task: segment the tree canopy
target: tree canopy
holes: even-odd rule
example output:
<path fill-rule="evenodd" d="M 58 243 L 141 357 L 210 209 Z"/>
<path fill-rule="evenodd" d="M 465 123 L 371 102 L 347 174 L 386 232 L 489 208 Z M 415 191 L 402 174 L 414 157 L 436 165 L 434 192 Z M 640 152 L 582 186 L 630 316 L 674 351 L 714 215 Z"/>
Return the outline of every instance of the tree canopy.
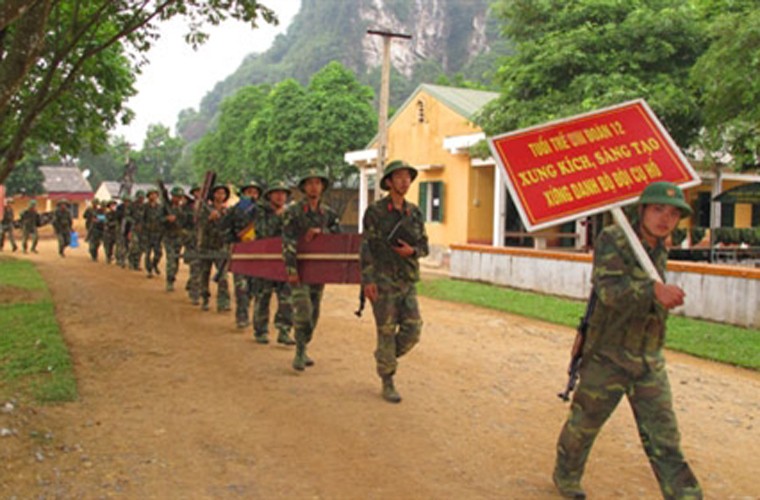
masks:
<path fill-rule="evenodd" d="M 0 183 L 8 176 L 26 149 L 33 149 L 34 144 L 54 144 L 65 154 L 76 154 L 86 145 L 94 151 L 106 145 L 108 130 L 118 122 L 128 123 L 132 113 L 123 106 L 126 99 L 133 94 L 135 74 L 144 62 L 142 55 L 157 40 L 159 23 L 179 15 L 188 20 L 189 32 L 185 37 L 189 43 L 200 44 L 208 37 L 203 31 L 204 25 L 215 25 L 229 18 L 245 21 L 255 28 L 259 19 L 276 24 L 275 14 L 256 0 L 163 0 L 155 2 L 129 2 L 70 0 L 6 0 L 0 7 Z"/>
<path fill-rule="evenodd" d="M 689 0 L 583 0 L 568 2 L 557 0 L 502 0 L 495 5 L 505 22 L 505 34 L 516 43 L 514 55 L 506 59 L 496 76 L 502 95 L 488 106 L 482 115 L 483 126 L 489 134 L 496 134 L 638 98 L 645 98 L 680 145 L 689 145 L 701 127 L 701 117 L 697 99 L 688 84 L 689 71 L 703 51 L 707 41 L 696 11 Z"/>

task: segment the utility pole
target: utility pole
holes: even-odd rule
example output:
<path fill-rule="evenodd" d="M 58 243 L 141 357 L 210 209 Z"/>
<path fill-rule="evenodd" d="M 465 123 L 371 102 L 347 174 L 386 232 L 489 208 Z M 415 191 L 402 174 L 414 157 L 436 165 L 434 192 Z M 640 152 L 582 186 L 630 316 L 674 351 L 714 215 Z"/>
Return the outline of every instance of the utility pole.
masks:
<path fill-rule="evenodd" d="M 411 35 L 374 30 L 366 30 L 369 35 L 377 35 L 383 37 L 383 55 L 379 104 L 378 135 L 378 151 L 376 167 L 376 175 L 375 198 L 379 200 L 380 194 L 379 180 L 382 178 L 386 159 L 387 147 L 387 123 L 390 77 L 390 43 L 393 38 L 412 39 Z"/>

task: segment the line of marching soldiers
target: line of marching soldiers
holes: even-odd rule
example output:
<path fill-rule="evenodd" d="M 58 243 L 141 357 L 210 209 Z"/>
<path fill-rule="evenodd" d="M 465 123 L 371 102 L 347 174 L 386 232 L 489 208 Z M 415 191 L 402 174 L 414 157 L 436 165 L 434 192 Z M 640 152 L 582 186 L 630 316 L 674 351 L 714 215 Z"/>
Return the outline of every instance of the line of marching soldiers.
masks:
<path fill-rule="evenodd" d="M 24 254 L 28 252 L 37 253 L 37 248 L 39 236 L 38 229 L 47 224 L 52 224 L 55 233 L 59 243 L 59 255 L 64 256 L 63 250 L 71 244 L 71 238 L 73 221 L 68 200 L 64 198 L 58 201 L 55 210 L 51 212 L 39 212 L 36 199 L 31 200 L 26 208 L 20 213 L 19 218 L 15 220 L 15 214 L 11 202 L 11 198 L 7 198 L 5 203 L 0 221 L 0 252 L 4 249 L 6 238 L 15 253 L 19 249 L 14 236 L 14 229 L 22 229 L 22 241 L 21 246 Z"/>
<path fill-rule="evenodd" d="M 212 187 L 205 202 L 201 201 L 201 186 L 193 186 L 187 194 L 182 187 L 176 186 L 163 196 L 159 187 L 136 191 L 134 197 L 124 196 L 120 202 L 95 200 L 84 213 L 88 249 L 92 261 L 99 261 L 101 247 L 107 264 L 114 262 L 120 267 L 136 271 L 144 270 L 148 278 L 162 275 L 159 265 L 166 254 L 164 270 L 166 291 L 173 292 L 181 259 L 189 265 L 189 277 L 184 287 L 193 305 L 199 305 L 203 311 L 211 310 L 211 284 L 216 283 L 216 312 L 226 312 L 232 308 L 228 280 L 231 243 L 282 235 L 282 218 L 292 190 L 283 181 L 272 182 L 268 187 L 254 180 L 238 187 L 239 201 L 233 206 L 226 205 L 231 195 L 228 185 L 219 184 Z M 243 329 L 253 324 L 255 341 L 264 344 L 268 343 L 269 312 L 272 295 L 277 295 L 278 305 L 274 320 L 278 343 L 286 345 L 296 344 L 289 333 L 292 328 L 292 310 L 289 284 L 234 274 L 235 320 L 238 328 Z M 60 251 L 64 255 L 65 244 Z"/>

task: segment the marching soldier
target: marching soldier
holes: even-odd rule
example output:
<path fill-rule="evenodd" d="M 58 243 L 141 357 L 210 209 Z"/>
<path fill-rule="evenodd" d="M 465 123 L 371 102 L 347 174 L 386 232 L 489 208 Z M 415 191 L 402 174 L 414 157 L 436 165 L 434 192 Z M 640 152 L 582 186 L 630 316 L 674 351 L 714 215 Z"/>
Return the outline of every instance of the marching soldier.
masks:
<path fill-rule="evenodd" d="M 6 234 L 11 245 L 13 252 L 17 251 L 18 246 L 16 244 L 13 232 L 14 228 L 13 225 L 15 216 L 13 208 L 11 205 L 11 198 L 7 198 L 4 203 L 2 220 L 0 223 L 0 251 L 2 251 L 4 247 Z"/>
<path fill-rule="evenodd" d="M 143 215 L 141 226 L 141 240 L 144 253 L 144 260 L 146 273 L 148 278 L 152 278 L 153 274 L 160 275 L 158 266 L 162 256 L 162 252 L 161 245 L 163 236 L 164 208 L 158 201 L 159 196 L 159 192 L 157 188 L 152 188 L 147 191 L 148 201 L 144 206 Z"/>
<path fill-rule="evenodd" d="M 71 242 L 71 234 L 73 227 L 73 221 L 68 201 L 67 199 L 61 199 L 57 204 L 57 208 L 53 216 L 52 225 L 57 238 L 59 255 L 65 258 L 65 248 L 69 246 Z"/>
<path fill-rule="evenodd" d="M 596 297 L 583 350 L 579 384 L 573 398 L 570 413 L 559 438 L 553 480 L 562 495 L 569 498 L 586 498 L 580 484 L 586 461 L 596 436 L 623 396 L 627 397 L 632 408 L 644 448 L 665 499 L 702 499 L 702 491 L 680 448 L 680 440 L 663 353 L 666 320 L 669 310 L 682 304 L 686 295 L 678 286 L 655 282 L 640 266 L 622 229 L 611 225 L 601 232 L 595 244 L 592 280 Z M 637 234 L 660 275 L 665 276 L 667 253 L 664 242 L 676 227 L 680 219 L 692 213 L 679 187 L 669 182 L 655 182 L 646 187 L 639 199 Z"/>
<path fill-rule="evenodd" d="M 118 218 L 117 207 L 117 201 L 112 199 L 105 204 L 105 216 L 106 218 L 103 236 L 103 246 L 106 262 L 108 265 L 114 260 L 114 253 L 117 241 L 120 226 Z"/>
<path fill-rule="evenodd" d="M 226 202 L 229 198 L 230 192 L 228 186 L 219 184 L 212 189 L 213 200 L 211 205 L 203 205 L 199 222 L 202 226 L 200 240 L 198 245 L 200 254 L 206 253 L 210 254 L 222 252 L 225 246 L 225 237 L 222 225 L 222 221 L 227 211 Z M 200 262 L 200 293 L 202 301 L 201 309 L 208 312 L 210 299 L 209 282 L 211 275 L 212 265 L 216 267 L 219 278 L 217 282 L 217 312 L 230 311 L 230 300 L 227 277 L 220 259 L 202 258 Z"/>
<path fill-rule="evenodd" d="M 105 202 L 98 202 L 97 204 L 93 203 L 94 210 L 91 216 L 91 221 L 88 233 L 89 251 L 92 261 L 98 261 L 98 256 L 99 248 L 102 242 L 106 228 Z"/>
<path fill-rule="evenodd" d="M 229 223 L 229 235 L 228 240 L 230 243 L 252 241 L 257 231 L 253 222 L 260 208 L 258 202 L 262 189 L 261 184 L 253 180 L 239 188 L 240 201 L 228 211 Z M 233 281 L 235 289 L 235 307 L 236 324 L 238 328 L 245 328 L 250 325 L 249 309 L 255 290 L 255 278 L 246 275 L 233 273 Z"/>
<path fill-rule="evenodd" d="M 268 343 L 268 336 L 270 304 L 273 293 L 277 296 L 278 305 L 274 320 L 275 327 L 278 332 L 277 342 L 284 345 L 294 345 L 295 341 L 290 337 L 290 331 L 293 323 L 291 297 L 291 285 L 286 282 L 279 282 L 263 279 L 258 279 L 258 289 L 255 297 L 253 326 L 255 342 L 264 344 Z M 255 222 L 256 232 L 256 239 L 281 236 L 285 207 L 290 191 L 285 182 L 279 181 L 273 183 L 264 193 L 265 204 L 262 204 Z"/>
<path fill-rule="evenodd" d="M 386 401 L 397 403 L 402 400 L 395 388 L 393 379 L 398 365 L 397 359 L 410 351 L 420 340 L 422 321 L 418 305 L 415 285 L 419 278 L 419 258 L 426 256 L 429 252 L 423 217 L 418 207 L 404 199 L 418 172 L 409 165 L 397 160 L 388 165 L 380 182 L 380 187 L 388 192 L 388 196 L 376 201 L 367 208 L 363 217 L 364 233 L 361 250 L 362 284 L 364 296 L 371 302 L 377 330 L 377 346 L 374 354 L 377 372 L 382 381 L 382 396 Z"/>
<path fill-rule="evenodd" d="M 130 207 L 129 217 L 133 223 L 129 236 L 128 260 L 130 270 L 140 271 L 140 261 L 143 251 L 141 238 L 142 236 L 142 225 L 145 208 L 145 193 L 142 189 L 135 192 L 135 198 Z"/>
<path fill-rule="evenodd" d="M 193 185 L 190 190 L 190 196 L 186 196 L 186 208 L 189 214 L 185 219 L 183 228 L 184 232 L 184 245 L 185 253 L 197 252 L 197 222 L 195 219 L 195 212 L 196 204 L 200 204 L 205 203 L 205 200 L 200 200 L 201 186 Z M 185 287 L 192 304 L 197 306 L 200 302 L 200 260 L 196 259 L 186 260 L 184 261 L 189 264 L 189 275 Z"/>
<path fill-rule="evenodd" d="M 90 230 L 95 217 L 95 215 L 100 205 L 100 201 L 96 198 L 94 198 L 91 204 L 87 207 L 83 213 L 83 217 L 85 222 L 86 235 L 85 236 L 85 241 L 88 242 L 90 241 Z"/>
<path fill-rule="evenodd" d="M 164 218 L 164 245 L 166 253 L 166 291 L 170 292 L 174 291 L 174 284 L 179 265 L 179 258 L 183 243 L 185 219 L 188 215 L 186 211 L 184 203 L 185 195 L 183 188 L 179 186 L 175 186 L 171 191 L 171 205 L 163 208 Z"/>
<path fill-rule="evenodd" d="M 306 353 L 307 346 L 311 340 L 318 321 L 320 305 L 324 288 L 324 284 L 305 284 L 300 282 L 297 265 L 297 242 L 302 238 L 309 242 L 320 234 L 340 232 L 339 217 L 331 208 L 322 203 L 322 195 L 329 186 L 328 176 L 312 168 L 298 181 L 298 186 L 305 196 L 302 200 L 289 206 L 286 210 L 284 216 L 282 241 L 284 258 L 288 282 L 292 287 L 293 320 L 296 344 L 296 352 L 292 365 L 295 370 L 302 371 L 308 366 L 312 366 L 314 362 Z"/>
<path fill-rule="evenodd" d="M 41 218 L 39 213 L 37 210 L 37 201 L 33 199 L 29 203 L 27 209 L 22 212 L 20 216 L 20 220 L 22 229 L 22 248 L 24 253 L 27 253 L 29 239 L 31 239 L 31 247 L 30 249 L 32 253 L 38 253 L 36 249 L 38 242 L 38 229 L 42 224 Z"/>
<path fill-rule="evenodd" d="M 116 243 L 115 254 L 117 265 L 122 268 L 126 267 L 128 247 L 128 235 L 133 224 L 130 213 L 131 199 L 129 195 L 125 194 L 122 198 L 120 203 L 116 209 L 116 218 L 118 225 L 118 229 L 116 237 Z"/>

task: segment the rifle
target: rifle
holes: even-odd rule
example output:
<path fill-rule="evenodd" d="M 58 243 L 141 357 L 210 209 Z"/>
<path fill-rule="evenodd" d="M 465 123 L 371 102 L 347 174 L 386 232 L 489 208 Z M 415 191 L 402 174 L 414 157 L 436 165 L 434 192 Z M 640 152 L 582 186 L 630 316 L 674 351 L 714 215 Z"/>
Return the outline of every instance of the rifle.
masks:
<path fill-rule="evenodd" d="M 583 350 L 591 316 L 595 308 L 598 297 L 593 288 L 591 293 L 584 316 L 582 317 L 578 326 L 576 335 L 571 353 L 571 360 L 568 369 L 568 381 L 564 391 L 556 395 L 566 403 L 569 399 L 570 394 L 574 391 L 576 385 L 579 378 L 579 371 L 581 367 Z"/>
<path fill-rule="evenodd" d="M 168 191 L 164 183 L 161 179 L 157 179 L 157 185 L 159 189 L 159 193 L 162 204 L 167 208 L 171 206 L 171 202 Z"/>

